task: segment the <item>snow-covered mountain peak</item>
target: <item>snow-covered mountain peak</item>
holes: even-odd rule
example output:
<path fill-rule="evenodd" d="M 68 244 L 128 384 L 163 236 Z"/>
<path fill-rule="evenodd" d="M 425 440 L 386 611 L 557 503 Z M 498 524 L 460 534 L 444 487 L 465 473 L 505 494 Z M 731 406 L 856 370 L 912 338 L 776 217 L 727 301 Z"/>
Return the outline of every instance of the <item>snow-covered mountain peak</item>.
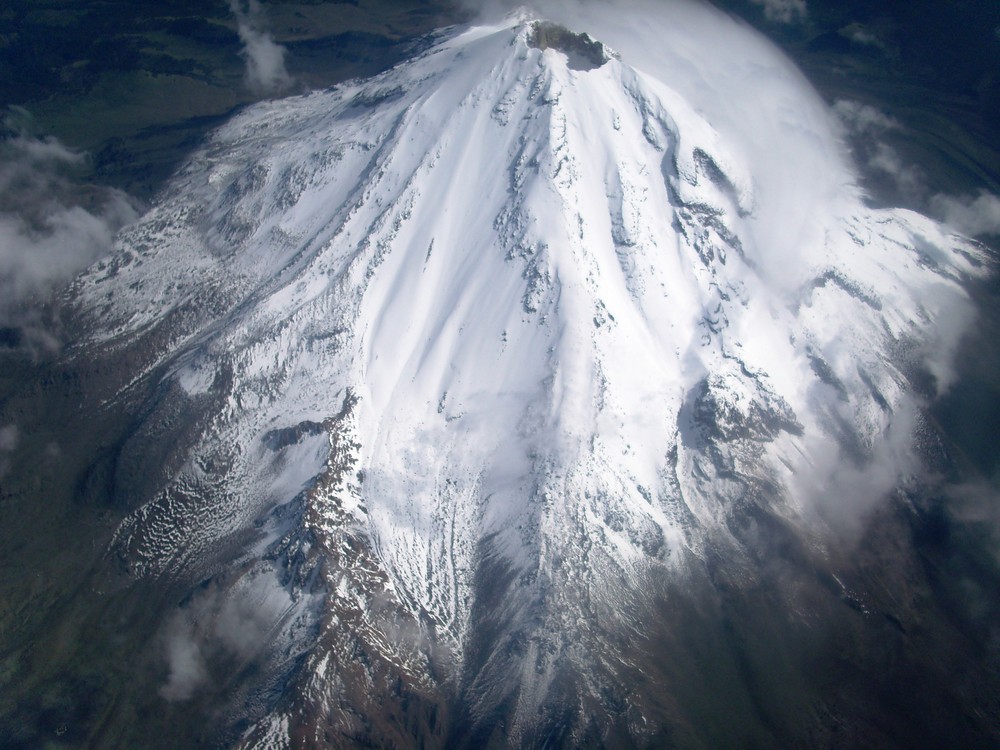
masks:
<path fill-rule="evenodd" d="M 121 235 L 117 253 L 79 280 L 74 296 L 94 349 L 123 353 L 140 373 L 164 373 L 162 403 L 198 414 L 171 463 L 117 533 L 116 549 L 136 575 L 183 571 L 212 556 L 221 541 L 253 532 L 248 558 L 275 560 L 293 597 L 304 596 L 306 576 L 288 572 L 315 566 L 309 590 L 323 599 L 321 635 L 305 663 L 306 699 L 318 706 L 356 699 L 344 685 L 399 670 L 428 691 L 471 689 L 485 705 L 517 684 L 525 723 L 557 670 L 595 644 L 600 620 L 626 610 L 648 579 L 683 575 L 713 544 L 742 549 L 731 529 L 748 509 L 776 514 L 794 524 L 813 525 L 843 479 L 876 469 L 886 492 L 906 469 L 916 399 L 908 378 L 922 370 L 946 382 L 954 328 L 969 311 L 958 279 L 977 270 L 976 249 L 919 215 L 866 209 L 851 187 L 806 219 L 795 215 L 795 253 L 777 252 L 762 229 L 753 165 L 672 89 L 589 37 L 522 16 L 448 36 L 415 59 L 370 80 L 252 107 L 218 130 L 144 219 Z M 369 655 L 368 677 L 327 666 L 359 647 Z M 493 644 L 485 655 L 477 635 L 489 630 Z"/>

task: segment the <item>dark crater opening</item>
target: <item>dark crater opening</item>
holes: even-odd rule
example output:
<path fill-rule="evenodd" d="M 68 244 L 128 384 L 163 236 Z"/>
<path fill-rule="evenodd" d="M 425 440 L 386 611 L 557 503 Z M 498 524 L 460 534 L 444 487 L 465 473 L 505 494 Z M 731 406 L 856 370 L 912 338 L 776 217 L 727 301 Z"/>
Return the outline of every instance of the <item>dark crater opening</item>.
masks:
<path fill-rule="evenodd" d="M 585 33 L 575 33 L 560 25 L 544 21 L 534 21 L 527 41 L 530 46 L 543 50 L 550 48 L 555 49 L 565 54 L 570 68 L 576 70 L 593 70 L 608 62 L 613 56 L 601 42 L 595 40 Z"/>

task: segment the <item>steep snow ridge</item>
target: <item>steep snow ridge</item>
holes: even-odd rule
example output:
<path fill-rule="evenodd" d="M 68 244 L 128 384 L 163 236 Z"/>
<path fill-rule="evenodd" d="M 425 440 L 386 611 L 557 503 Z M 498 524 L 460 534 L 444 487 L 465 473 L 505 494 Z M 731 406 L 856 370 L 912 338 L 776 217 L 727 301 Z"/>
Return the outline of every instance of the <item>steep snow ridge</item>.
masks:
<path fill-rule="evenodd" d="M 776 287 L 769 279 L 767 247 L 759 247 L 753 171 L 676 92 L 609 54 L 605 64 L 579 71 L 560 50 L 532 48 L 530 17 L 457 32 L 416 59 L 369 81 L 253 107 L 219 130 L 144 220 L 121 235 L 118 254 L 79 280 L 76 295 L 94 342 L 115 347 L 142 340 L 148 369 L 166 363 L 180 399 L 218 399 L 185 465 L 119 529 L 118 543 L 139 574 L 172 570 L 211 553 L 213 542 L 263 519 L 276 507 L 304 501 L 308 528 L 341 564 L 330 575 L 329 645 L 353 634 L 389 659 L 404 651 L 370 611 L 373 579 L 419 632 L 450 649 L 449 672 L 457 681 L 476 619 L 477 573 L 487 561 L 510 570 L 502 638 L 527 643 L 514 672 L 500 660 L 465 678 L 485 697 L 502 681 L 519 683 L 523 717 L 544 696 L 557 660 L 585 659 L 589 629 L 640 592 L 643 575 L 678 575 L 710 539 L 729 538 L 727 521 L 748 505 L 762 505 L 799 523 L 812 523 L 816 499 L 834 495 L 845 463 L 857 474 L 891 442 L 893 462 L 872 492 L 890 489 L 909 454 L 908 421 L 916 406 L 905 371 L 923 366 L 945 385 L 954 331 L 969 313 L 959 279 L 978 270 L 975 249 L 919 215 L 866 210 L 852 188 L 813 221 Z M 314 669 L 328 669 L 325 654 L 313 654 Z"/>

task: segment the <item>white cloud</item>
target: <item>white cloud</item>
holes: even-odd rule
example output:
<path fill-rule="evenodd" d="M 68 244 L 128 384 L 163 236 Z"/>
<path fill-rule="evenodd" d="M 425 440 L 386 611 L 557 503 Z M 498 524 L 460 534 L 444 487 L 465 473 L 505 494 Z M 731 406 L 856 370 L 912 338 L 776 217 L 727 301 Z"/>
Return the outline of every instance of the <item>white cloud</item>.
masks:
<path fill-rule="evenodd" d="M 259 94 L 274 94 L 286 89 L 293 83 L 285 65 L 286 48 L 276 43 L 271 33 L 261 29 L 262 10 L 258 0 L 249 0 L 245 7 L 239 0 L 230 0 L 230 7 L 237 19 L 239 36 L 243 44 L 242 55 L 246 63 L 246 80 L 249 88 Z"/>
<path fill-rule="evenodd" d="M 1000 197 L 986 192 L 982 192 L 977 196 L 951 196 L 940 194 L 933 196 L 930 201 L 930 207 L 933 214 L 954 229 L 967 235 L 976 236 L 987 234 L 1000 235 Z"/>
<path fill-rule="evenodd" d="M 756 5 L 762 6 L 767 19 L 773 21 L 781 23 L 791 23 L 803 20 L 807 14 L 807 8 L 805 0 L 750 0 Z"/>
<path fill-rule="evenodd" d="M 0 324 L 22 325 L 32 317 L 32 312 L 56 290 L 97 259 L 111 251 L 114 236 L 120 227 L 137 218 L 136 204 L 119 190 L 89 186 L 84 191 L 73 181 L 73 172 L 85 165 L 86 156 L 66 147 L 53 138 L 38 139 L 20 135 L 0 143 Z"/>

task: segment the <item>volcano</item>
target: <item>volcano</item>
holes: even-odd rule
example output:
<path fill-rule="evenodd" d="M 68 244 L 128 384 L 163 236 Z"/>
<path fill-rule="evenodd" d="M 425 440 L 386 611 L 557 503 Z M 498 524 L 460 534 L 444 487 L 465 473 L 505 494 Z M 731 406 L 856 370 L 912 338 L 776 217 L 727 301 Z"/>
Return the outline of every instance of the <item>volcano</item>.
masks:
<path fill-rule="evenodd" d="M 105 409 L 142 393 L 143 407 L 115 462 L 114 503 L 124 511 L 105 554 L 123 582 L 168 581 L 180 589 L 160 630 L 158 701 L 181 707 L 229 685 L 213 720 L 227 745 L 243 747 L 729 746 L 794 742 L 835 747 L 839 738 L 909 738 L 924 704 L 902 701 L 888 720 L 862 709 L 880 658 L 854 663 L 844 651 L 899 647 L 925 627 L 921 582 L 866 583 L 857 571 L 903 526 L 938 449 L 923 407 L 949 384 L 951 353 L 973 312 L 961 282 L 986 272 L 982 248 L 915 212 L 869 209 L 845 166 L 821 200 L 785 212 L 746 151 L 731 144 L 661 71 L 646 71 L 591 36 L 521 13 L 499 23 L 443 32 L 415 58 L 372 79 L 248 108 L 213 134 L 139 222 L 120 233 L 114 254 L 77 279 L 65 299 L 79 338 L 68 359 L 85 364 Z M 882 524 L 862 543 L 859 517 Z M 831 663 L 829 679 L 809 669 Z"/>

